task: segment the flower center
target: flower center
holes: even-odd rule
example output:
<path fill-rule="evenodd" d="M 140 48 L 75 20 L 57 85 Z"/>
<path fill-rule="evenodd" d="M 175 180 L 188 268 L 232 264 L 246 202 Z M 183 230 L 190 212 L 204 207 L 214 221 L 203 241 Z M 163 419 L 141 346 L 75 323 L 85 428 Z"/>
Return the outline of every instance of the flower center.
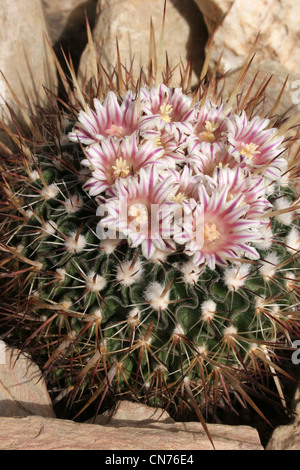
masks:
<path fill-rule="evenodd" d="M 114 171 L 114 173 L 113 173 L 116 177 L 120 177 L 124 178 L 127 177 L 130 171 L 130 169 L 127 163 L 126 159 L 120 158 L 119 157 L 116 161 L 116 165 L 111 167 Z"/>
<path fill-rule="evenodd" d="M 112 124 L 110 129 L 107 129 L 106 132 L 107 135 L 114 136 L 118 138 L 121 138 L 125 136 L 125 131 L 122 126 L 117 126 L 114 124 Z"/>
<path fill-rule="evenodd" d="M 170 114 L 171 114 L 173 110 L 172 105 L 163 103 L 160 107 L 160 111 L 161 119 L 168 123 L 171 121 L 171 117 Z"/>
<path fill-rule="evenodd" d="M 252 160 L 255 154 L 260 154 L 261 152 L 256 148 L 260 147 L 256 144 L 252 142 L 251 143 L 244 145 L 240 152 L 241 155 L 245 155 L 251 160 Z"/>
<path fill-rule="evenodd" d="M 205 224 L 204 227 L 204 238 L 208 245 L 214 245 L 215 241 L 220 238 L 220 234 L 216 227 L 216 224 L 214 223 L 210 224 Z"/>
<path fill-rule="evenodd" d="M 146 207 L 142 204 L 138 203 L 139 204 L 134 204 L 130 206 L 128 213 L 129 217 L 131 218 L 131 222 L 135 221 L 134 222 L 139 225 L 143 225 L 147 224 L 148 220 L 148 212 Z"/>
<path fill-rule="evenodd" d="M 213 142 L 215 141 L 215 137 L 214 133 L 217 129 L 219 127 L 218 124 L 210 122 L 211 121 L 205 121 L 205 129 L 206 129 L 203 133 L 203 137 L 205 141 Z"/>
<path fill-rule="evenodd" d="M 183 192 L 178 192 L 177 194 L 173 196 L 171 200 L 179 204 L 180 204 L 184 201 L 183 200 L 187 198 L 186 194 Z"/>
<path fill-rule="evenodd" d="M 162 145 L 161 136 L 160 136 L 156 138 L 155 137 L 154 143 L 155 147 L 161 147 Z"/>

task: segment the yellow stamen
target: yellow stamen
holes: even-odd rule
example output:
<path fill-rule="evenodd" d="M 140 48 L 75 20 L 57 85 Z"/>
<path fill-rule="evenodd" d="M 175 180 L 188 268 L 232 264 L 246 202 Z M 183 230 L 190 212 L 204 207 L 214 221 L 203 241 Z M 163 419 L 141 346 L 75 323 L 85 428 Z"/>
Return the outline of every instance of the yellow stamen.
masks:
<path fill-rule="evenodd" d="M 215 223 L 211 223 L 213 224 L 205 224 L 204 229 L 204 237 L 206 241 L 207 241 L 209 245 L 213 245 L 215 242 L 220 236 L 220 234 L 217 229 Z"/>
<path fill-rule="evenodd" d="M 171 200 L 177 203 L 181 204 L 183 201 L 183 200 L 187 198 L 186 194 L 182 192 L 181 192 L 177 193 L 177 194 L 173 196 Z"/>
<path fill-rule="evenodd" d="M 213 123 L 209 121 L 205 121 L 205 128 L 207 130 L 203 132 L 203 136 L 205 141 L 213 142 L 215 141 L 215 137 L 214 133 L 217 129 L 219 127 L 218 124 Z"/>
<path fill-rule="evenodd" d="M 118 138 L 124 137 L 125 133 L 125 132 L 122 126 L 117 126 L 114 124 L 112 124 L 110 129 L 108 129 L 107 128 L 106 133 L 109 137 L 109 135 L 114 136 Z"/>
<path fill-rule="evenodd" d="M 165 104 L 165 103 L 161 105 L 160 108 L 161 120 L 162 118 L 165 122 L 169 123 L 171 120 L 170 114 L 172 113 L 173 109 L 171 105 L 169 104 Z"/>
<path fill-rule="evenodd" d="M 160 135 L 159 137 L 155 138 L 154 142 L 155 146 L 156 147 L 160 147 L 162 146 L 161 137 Z"/>
<path fill-rule="evenodd" d="M 128 215 L 133 219 L 139 224 L 145 224 L 148 220 L 148 215 L 147 208 L 142 204 L 133 204 L 129 209 Z"/>
<path fill-rule="evenodd" d="M 229 163 L 226 163 L 225 165 L 221 162 L 220 161 L 216 167 L 222 169 L 220 170 L 224 169 L 229 168 Z"/>
<path fill-rule="evenodd" d="M 260 154 L 261 152 L 256 149 L 260 146 L 252 142 L 248 144 L 247 144 L 240 150 L 240 154 L 242 155 L 246 155 L 251 161 L 255 154 Z"/>
<path fill-rule="evenodd" d="M 114 171 L 114 175 L 117 177 L 121 177 L 123 178 L 127 177 L 130 171 L 129 167 L 127 164 L 127 163 L 126 159 L 124 159 L 120 158 L 116 160 L 116 165 L 111 167 Z"/>

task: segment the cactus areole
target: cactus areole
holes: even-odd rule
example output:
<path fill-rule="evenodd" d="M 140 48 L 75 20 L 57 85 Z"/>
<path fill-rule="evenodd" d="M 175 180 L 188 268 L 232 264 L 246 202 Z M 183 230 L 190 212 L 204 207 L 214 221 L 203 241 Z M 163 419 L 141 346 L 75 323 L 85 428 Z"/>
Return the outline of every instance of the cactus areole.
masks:
<path fill-rule="evenodd" d="M 55 404 L 62 401 L 70 408 L 79 403 L 81 412 L 97 402 L 97 412 L 107 397 L 126 398 L 174 410 L 197 409 L 198 416 L 208 416 L 219 408 L 233 408 L 234 397 L 262 414 L 255 404 L 254 396 L 270 394 L 269 401 L 285 406 L 282 380 L 289 376 L 276 351 L 292 348 L 292 342 L 299 334 L 299 206 L 295 187 L 297 166 L 291 143 L 282 130 L 288 130 L 287 122 L 273 116 L 262 117 L 261 107 L 220 100 L 219 95 L 202 83 L 194 93 L 184 87 L 173 87 L 167 82 L 151 85 L 146 81 L 135 88 L 123 85 L 123 93 L 116 87 L 92 97 L 84 91 L 65 106 L 50 96 L 50 109 L 41 111 L 41 118 L 31 122 L 31 138 L 7 130 L 15 147 L 14 151 L 2 146 L 2 191 L 4 195 L 1 248 L 3 252 L 3 305 L 1 328 L 7 341 L 15 341 L 22 350 L 29 351 L 42 368 Z"/>

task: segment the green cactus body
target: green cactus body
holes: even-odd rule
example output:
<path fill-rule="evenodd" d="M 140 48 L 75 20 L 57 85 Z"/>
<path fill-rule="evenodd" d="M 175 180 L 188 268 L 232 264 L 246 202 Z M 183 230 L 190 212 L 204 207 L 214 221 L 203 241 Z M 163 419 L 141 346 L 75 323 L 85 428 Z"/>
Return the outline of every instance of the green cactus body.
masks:
<path fill-rule="evenodd" d="M 235 123 L 240 133 L 241 122 L 236 123 L 234 116 L 242 116 L 240 111 L 230 111 L 232 118 L 228 127 L 217 134 L 226 119 L 226 112 L 218 122 L 220 105 L 208 107 L 212 120 L 204 119 L 201 130 L 201 114 L 207 103 L 200 103 L 194 116 L 181 118 L 178 111 L 176 119 L 187 128 L 174 124 L 175 98 L 180 100 L 186 114 L 194 107 L 187 96 L 164 86 L 152 100 L 165 95 L 165 100 L 149 112 L 149 89 L 145 87 L 140 99 L 126 94 L 132 123 L 136 117 L 134 107 L 139 100 L 140 113 L 147 125 L 127 130 L 129 135 L 134 131 L 140 145 L 155 139 L 175 135 L 177 140 L 166 159 L 167 143 L 157 140 L 148 152 L 152 152 L 149 165 L 135 168 L 121 152 L 111 165 L 110 181 L 104 191 L 93 191 L 102 178 L 95 178 L 97 163 L 88 153 L 90 146 L 104 145 L 112 135 L 114 145 L 127 138 L 123 125 L 113 124 L 104 136 L 93 137 L 91 119 L 86 127 L 75 127 L 76 116 L 68 116 L 69 124 L 63 131 L 59 124 L 60 114 L 47 116 L 44 120 L 52 125 L 44 143 L 25 146 L 30 152 L 25 153 L 22 138 L 15 155 L 4 160 L 3 182 L 8 208 L 2 230 L 7 273 L 13 272 L 17 280 L 14 284 L 8 279 L 5 289 L 7 295 L 18 292 L 17 310 L 14 320 L 6 313 L 3 318 L 17 324 L 13 336 L 41 364 L 56 401 L 65 396 L 70 406 L 78 400 L 83 409 L 96 400 L 100 403 L 109 394 L 117 398 L 129 398 L 160 406 L 198 405 L 201 410 L 211 411 L 221 402 L 230 408 L 230 397 L 233 391 L 252 406 L 251 392 L 265 394 L 269 382 L 286 374 L 276 355 L 277 348 L 288 348 L 299 333 L 298 305 L 299 281 L 298 259 L 299 235 L 295 213 L 276 208 L 276 201 L 286 200 L 295 205 L 297 197 L 289 180 L 283 182 L 280 178 L 288 170 L 281 152 L 282 139 L 264 162 L 251 167 L 255 176 L 261 176 L 268 190 L 245 202 L 235 203 L 234 210 L 239 211 L 244 204 L 252 204 L 263 197 L 267 208 L 255 206 L 251 220 L 262 220 L 261 215 L 279 210 L 278 215 L 267 215 L 260 240 L 247 241 L 248 246 L 254 246 L 259 256 L 245 255 L 244 244 L 234 259 L 234 249 L 212 262 L 205 260 L 195 264 L 195 254 L 182 243 L 158 243 L 147 258 L 141 244 L 128 242 L 128 235 L 118 231 L 119 239 L 107 238 L 99 239 L 99 205 L 117 196 L 109 192 L 116 182 L 132 184 L 130 178 L 139 178 L 141 171 L 148 175 L 154 165 L 159 167 L 158 180 L 168 168 L 177 173 L 187 166 L 194 169 L 193 175 L 208 177 L 205 183 L 195 180 L 183 190 L 177 187 L 167 199 L 180 207 L 186 190 L 191 193 L 209 182 L 216 172 L 241 167 L 261 153 L 260 143 L 238 146 L 207 164 L 208 155 L 201 146 L 199 165 L 195 171 L 193 144 L 187 144 L 191 125 L 198 145 L 216 145 Z M 221 233 L 217 216 L 204 225 L 204 245 L 209 253 L 225 234 Z M 221 204 L 230 213 L 229 200 L 237 201 L 239 194 L 233 194 Z M 245 212 L 234 219 L 244 224 L 248 217 Z M 235 168 L 231 161 L 231 152 L 237 152 Z M 233 145 L 225 135 L 225 145 Z M 42 123 L 42 133 L 46 133 L 47 127 Z M 287 245 L 289 235 L 294 245 Z M 162 150 L 162 155 L 156 156 L 157 149 Z M 286 223 L 284 216 L 293 217 Z"/>

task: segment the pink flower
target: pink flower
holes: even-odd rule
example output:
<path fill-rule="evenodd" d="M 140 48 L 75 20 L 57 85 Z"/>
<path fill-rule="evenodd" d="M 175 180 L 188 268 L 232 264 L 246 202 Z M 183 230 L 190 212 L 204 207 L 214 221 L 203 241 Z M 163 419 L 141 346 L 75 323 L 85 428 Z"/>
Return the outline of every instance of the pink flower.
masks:
<path fill-rule="evenodd" d="M 196 106 L 196 122 L 192 139 L 199 142 L 207 142 L 211 143 L 222 140 L 226 140 L 226 136 L 227 126 L 226 120 L 232 116 L 231 111 L 229 111 L 225 116 L 224 111 L 224 105 L 217 106 L 213 104 L 208 100 L 203 104 Z"/>
<path fill-rule="evenodd" d="M 193 131 L 193 126 L 195 115 L 195 110 L 192 104 L 192 98 L 182 93 L 181 88 L 170 89 L 166 85 L 162 84 L 158 87 L 154 87 L 149 90 L 149 98 L 143 102 L 143 111 L 145 115 L 141 119 L 141 129 L 152 129 L 161 130 L 163 129 L 167 132 L 175 135 L 179 132 L 186 134 L 191 134 Z"/>
<path fill-rule="evenodd" d="M 262 219 L 260 216 L 274 208 L 268 200 L 265 194 L 266 189 L 263 177 L 254 175 L 246 175 L 242 169 L 238 167 L 233 169 L 227 168 L 222 168 L 217 167 L 213 175 L 212 180 L 216 182 L 216 187 L 222 189 L 225 185 L 228 189 L 227 199 L 229 200 L 242 193 L 244 197 L 243 203 L 248 205 L 248 208 L 246 216 L 250 219 L 259 219 L 261 224 L 268 224 L 270 220 Z"/>
<path fill-rule="evenodd" d="M 197 140 L 190 144 L 188 148 L 187 163 L 193 168 L 194 172 L 209 176 L 212 176 L 216 168 L 225 168 L 223 167 L 235 168 L 239 166 L 242 160 L 242 159 L 238 151 L 233 149 L 230 153 L 227 146 L 218 142 L 211 143 L 209 142 L 199 142 Z"/>
<path fill-rule="evenodd" d="M 269 121 L 268 119 L 262 119 L 256 116 L 249 122 L 244 110 L 240 116 L 235 115 L 234 119 L 226 121 L 228 130 L 227 135 L 228 140 L 231 145 L 230 149 L 238 150 L 243 159 L 244 163 L 248 168 L 252 172 L 260 173 L 265 176 L 273 180 L 279 178 L 286 169 L 287 165 L 286 159 L 280 156 L 284 149 L 281 145 L 284 138 L 277 135 L 277 130 L 274 128 L 267 128 Z"/>
<path fill-rule="evenodd" d="M 226 265 L 228 259 L 248 255 L 258 258 L 259 256 L 256 250 L 251 247 L 251 242 L 255 242 L 259 237 L 257 230 L 257 221 L 243 218 L 247 213 L 248 205 L 243 204 L 244 196 L 243 194 L 238 195 L 228 201 L 228 187 L 216 188 L 209 195 L 204 186 L 199 186 L 200 203 L 191 200 L 189 209 L 184 216 L 184 220 L 181 233 L 176 233 L 174 238 L 177 243 L 185 245 L 184 250 L 188 255 L 192 256 L 193 263 L 197 266 L 200 265 L 207 265 L 210 269 L 215 269 L 215 265 Z"/>
<path fill-rule="evenodd" d="M 174 170 L 170 169 L 168 173 L 175 183 L 172 186 L 172 191 L 169 197 L 175 202 L 180 204 L 184 201 L 188 201 L 192 199 L 198 200 L 199 194 L 199 185 L 215 184 L 212 179 L 201 174 L 194 174 L 193 170 L 186 164 L 181 170 Z"/>
<path fill-rule="evenodd" d="M 177 164 L 184 163 L 186 158 L 185 154 L 185 150 L 186 142 L 184 137 L 178 132 L 176 136 L 167 132 L 164 130 L 160 131 L 154 130 L 150 130 L 140 133 L 142 138 L 142 139 L 153 140 L 156 146 L 163 150 L 163 155 L 161 159 L 168 163 L 168 168 L 175 168 Z"/>
<path fill-rule="evenodd" d="M 89 146 L 86 150 L 87 159 L 83 160 L 82 164 L 87 166 L 92 169 L 92 177 L 88 179 L 83 188 L 92 196 L 96 196 L 108 189 L 113 195 L 113 186 L 117 179 L 124 179 L 136 175 L 141 168 L 145 168 L 150 165 L 154 164 L 161 168 L 166 168 L 169 162 L 163 158 L 164 152 L 162 148 L 155 146 L 154 141 L 149 141 L 139 144 L 138 136 L 135 133 L 122 140 L 117 140 L 111 137 L 103 140 L 99 143 Z"/>
<path fill-rule="evenodd" d="M 138 109 L 138 102 L 131 99 L 131 94 L 127 94 L 120 105 L 114 92 L 109 91 L 103 105 L 98 99 L 94 98 L 94 110 L 89 107 L 87 112 L 80 110 L 78 117 L 78 121 L 73 130 L 68 136 L 71 141 L 75 142 L 79 142 L 86 145 L 90 145 L 103 139 L 112 136 L 118 139 L 132 134 L 138 127 L 139 116 Z"/>
<path fill-rule="evenodd" d="M 173 232 L 173 210 L 176 203 L 166 200 L 173 182 L 168 178 L 159 181 L 156 165 L 153 165 L 145 169 L 141 168 L 136 178 L 130 176 L 126 185 L 122 179 L 117 180 L 115 184 L 115 196 L 107 200 L 104 210 L 108 215 L 99 221 L 102 229 L 107 229 L 114 232 L 120 236 L 127 239 L 130 247 L 134 247 L 141 246 L 143 256 L 147 258 L 151 258 L 157 250 L 165 251 L 175 248 L 175 244 L 171 240 Z"/>

